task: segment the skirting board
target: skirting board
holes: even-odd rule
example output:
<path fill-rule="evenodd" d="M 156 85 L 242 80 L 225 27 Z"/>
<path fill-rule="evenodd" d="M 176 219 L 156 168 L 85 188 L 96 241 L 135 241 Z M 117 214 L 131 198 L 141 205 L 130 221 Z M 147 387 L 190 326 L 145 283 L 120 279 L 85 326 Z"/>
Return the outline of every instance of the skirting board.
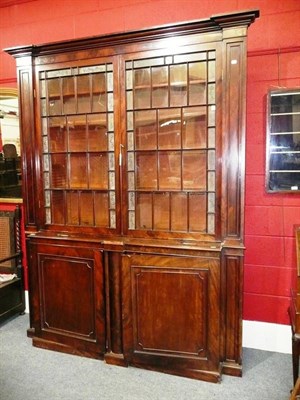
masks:
<path fill-rule="evenodd" d="M 243 320 L 243 347 L 275 352 L 286 353 L 291 354 L 292 350 L 291 345 L 291 330 L 290 326 L 271 323 Z M 29 314 L 29 308 L 28 291 L 25 291 L 25 295 L 26 307 L 25 312 Z"/>
<path fill-rule="evenodd" d="M 29 313 L 29 299 L 28 290 L 25 290 L 25 313 Z"/>
<path fill-rule="evenodd" d="M 243 347 L 275 352 L 292 354 L 292 340 L 291 327 L 287 325 L 245 320 L 243 322 Z"/>

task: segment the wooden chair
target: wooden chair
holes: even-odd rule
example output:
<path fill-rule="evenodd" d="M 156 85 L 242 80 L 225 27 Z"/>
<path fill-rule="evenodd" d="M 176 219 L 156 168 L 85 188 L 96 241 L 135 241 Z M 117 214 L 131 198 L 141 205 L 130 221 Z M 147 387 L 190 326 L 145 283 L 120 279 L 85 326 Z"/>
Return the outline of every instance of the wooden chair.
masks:
<path fill-rule="evenodd" d="M 22 257 L 21 244 L 20 215 L 20 209 L 18 206 L 15 211 L 0 211 L 0 323 L 11 316 L 17 313 L 24 314 L 25 306 L 25 301 L 23 279 Z"/>

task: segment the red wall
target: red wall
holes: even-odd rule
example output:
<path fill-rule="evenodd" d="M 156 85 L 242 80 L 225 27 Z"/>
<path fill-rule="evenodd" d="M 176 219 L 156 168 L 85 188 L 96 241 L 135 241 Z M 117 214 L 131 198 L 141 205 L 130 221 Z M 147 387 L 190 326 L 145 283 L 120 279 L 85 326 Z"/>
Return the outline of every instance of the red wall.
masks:
<path fill-rule="evenodd" d="M 287 309 L 289 302 L 289 292 L 295 272 L 295 247 L 293 235 L 293 224 L 300 224 L 300 195 L 268 194 L 264 192 L 265 148 L 265 102 L 268 89 L 276 87 L 300 87 L 300 0 L 294 0 L 111 0 L 0 0 L 0 48 L 53 41 L 136 29 L 186 20 L 206 18 L 214 14 L 256 8 L 260 9 L 261 16 L 249 29 L 248 47 L 247 128 L 246 181 L 246 201 L 245 226 L 246 240 L 244 310 L 244 319 L 288 324 Z M 12 83 L 16 76 L 14 60 L 9 56 L 0 52 L 0 83 L 3 87 Z"/>

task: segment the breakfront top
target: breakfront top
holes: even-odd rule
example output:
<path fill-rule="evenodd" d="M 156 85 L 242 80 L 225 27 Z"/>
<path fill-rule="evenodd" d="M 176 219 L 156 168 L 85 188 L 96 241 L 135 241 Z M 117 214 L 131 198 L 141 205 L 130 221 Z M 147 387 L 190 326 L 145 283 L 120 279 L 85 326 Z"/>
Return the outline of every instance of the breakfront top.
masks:
<path fill-rule="evenodd" d="M 18 47 L 5 50 L 16 58 L 20 91 L 21 125 L 23 150 L 24 196 L 26 211 L 26 229 L 30 232 L 48 231 L 54 234 L 99 235 L 131 238 L 220 241 L 241 243 L 243 235 L 245 96 L 245 64 L 247 28 L 258 15 L 258 10 L 213 16 L 209 19 L 109 35 L 38 45 Z"/>

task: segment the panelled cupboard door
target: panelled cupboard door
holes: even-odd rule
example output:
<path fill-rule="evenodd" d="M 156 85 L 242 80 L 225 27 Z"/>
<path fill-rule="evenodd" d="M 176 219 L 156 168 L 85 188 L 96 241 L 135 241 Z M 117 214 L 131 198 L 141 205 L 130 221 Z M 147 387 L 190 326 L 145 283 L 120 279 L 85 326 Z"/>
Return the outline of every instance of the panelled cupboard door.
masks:
<path fill-rule="evenodd" d="M 220 376 L 220 350 L 219 346 L 220 328 L 219 322 L 220 318 L 220 263 L 218 258 L 202 258 L 147 255 L 123 255 L 123 305 L 124 353 L 130 364 L 143 367 L 184 376 L 198 378 L 211 381 L 218 381 Z"/>
<path fill-rule="evenodd" d="M 169 47 L 159 51 L 143 52 L 124 55 L 122 63 L 125 84 L 121 107 L 124 117 L 125 142 L 123 147 L 124 161 L 123 177 L 127 185 L 123 184 L 124 214 L 124 227 L 127 235 L 143 237 L 190 237 L 197 238 L 201 236 L 216 235 L 218 228 L 218 183 L 221 175 L 216 161 L 221 153 L 221 97 L 220 93 L 222 56 L 220 43 L 212 42 Z"/>
<path fill-rule="evenodd" d="M 33 321 L 33 326 L 38 339 L 33 342 L 38 346 L 47 347 L 47 342 L 57 342 L 63 351 L 81 354 L 86 355 L 92 355 L 97 358 L 102 358 L 105 351 L 105 317 L 104 294 L 104 283 L 102 253 L 97 250 L 89 248 L 79 248 L 74 246 L 62 247 L 58 245 L 30 244 L 30 254 L 34 255 L 31 270 L 32 288 L 33 300 L 33 314 L 38 322 Z"/>

